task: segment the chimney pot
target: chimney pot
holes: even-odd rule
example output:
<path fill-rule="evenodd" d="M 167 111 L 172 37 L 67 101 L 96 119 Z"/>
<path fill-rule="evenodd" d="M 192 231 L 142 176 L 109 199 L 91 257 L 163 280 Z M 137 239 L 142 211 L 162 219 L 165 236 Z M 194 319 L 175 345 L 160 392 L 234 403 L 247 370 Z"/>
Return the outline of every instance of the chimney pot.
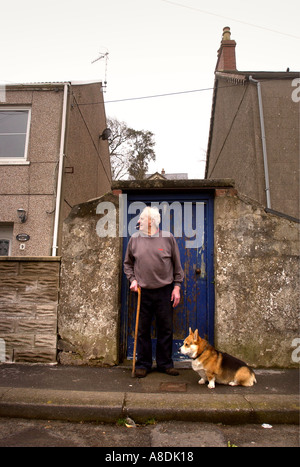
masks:
<path fill-rule="evenodd" d="M 228 27 L 224 27 L 223 30 L 223 35 L 222 39 L 223 41 L 226 40 L 230 40 L 231 38 L 231 34 L 230 27 L 226 26 Z"/>
<path fill-rule="evenodd" d="M 235 52 L 236 42 L 230 39 L 231 35 L 230 27 L 227 26 L 223 28 L 222 40 L 220 48 L 218 51 L 218 58 L 216 67 L 216 71 L 229 71 L 236 70 L 236 59 Z"/>

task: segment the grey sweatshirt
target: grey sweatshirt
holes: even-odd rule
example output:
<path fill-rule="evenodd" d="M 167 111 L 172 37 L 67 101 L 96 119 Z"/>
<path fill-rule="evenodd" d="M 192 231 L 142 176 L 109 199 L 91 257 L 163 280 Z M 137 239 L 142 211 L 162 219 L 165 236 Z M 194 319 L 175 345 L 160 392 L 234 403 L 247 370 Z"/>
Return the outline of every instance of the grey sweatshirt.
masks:
<path fill-rule="evenodd" d="M 184 277 L 184 273 L 180 261 L 180 256 L 178 246 L 175 239 L 171 233 L 162 231 L 152 236 L 145 235 L 141 232 L 134 233 L 129 241 L 124 262 L 124 271 L 127 277 L 131 282 L 136 279 L 139 286 L 143 288 L 154 289 L 173 283 L 180 286 Z"/>

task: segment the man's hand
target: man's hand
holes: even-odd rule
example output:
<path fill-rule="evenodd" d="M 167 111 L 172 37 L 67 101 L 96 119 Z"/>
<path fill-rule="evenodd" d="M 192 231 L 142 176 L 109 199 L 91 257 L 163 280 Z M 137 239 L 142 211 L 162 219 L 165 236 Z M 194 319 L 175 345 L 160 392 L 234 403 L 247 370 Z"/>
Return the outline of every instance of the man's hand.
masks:
<path fill-rule="evenodd" d="M 180 300 L 180 287 L 178 286 L 174 286 L 171 297 L 171 301 L 173 301 L 173 306 L 174 308 L 179 304 Z"/>
<path fill-rule="evenodd" d="M 134 292 L 138 292 L 138 285 L 137 280 L 133 280 L 131 283 L 130 288 L 130 290 Z"/>

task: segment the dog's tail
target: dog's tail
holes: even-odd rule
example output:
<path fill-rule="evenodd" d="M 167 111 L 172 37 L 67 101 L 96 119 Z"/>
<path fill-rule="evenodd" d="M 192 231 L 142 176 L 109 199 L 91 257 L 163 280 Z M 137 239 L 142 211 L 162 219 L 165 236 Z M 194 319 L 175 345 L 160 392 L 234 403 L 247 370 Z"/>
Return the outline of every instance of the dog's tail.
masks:
<path fill-rule="evenodd" d="M 249 381 L 250 384 L 248 385 L 252 386 L 257 383 L 256 377 L 254 372 L 251 368 L 250 370 L 251 374 Z"/>

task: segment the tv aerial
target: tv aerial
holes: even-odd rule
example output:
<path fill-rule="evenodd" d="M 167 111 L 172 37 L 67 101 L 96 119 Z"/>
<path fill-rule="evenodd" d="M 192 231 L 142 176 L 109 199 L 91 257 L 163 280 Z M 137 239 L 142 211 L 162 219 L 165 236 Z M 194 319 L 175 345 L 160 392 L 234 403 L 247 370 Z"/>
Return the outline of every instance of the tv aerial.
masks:
<path fill-rule="evenodd" d="M 99 56 L 94 60 L 91 62 L 92 64 L 98 61 L 103 60 L 105 61 L 105 75 L 104 84 L 102 87 L 103 92 L 106 92 L 107 84 L 107 75 L 108 59 L 109 53 L 107 49 L 106 50 L 105 52 L 99 52 Z"/>

